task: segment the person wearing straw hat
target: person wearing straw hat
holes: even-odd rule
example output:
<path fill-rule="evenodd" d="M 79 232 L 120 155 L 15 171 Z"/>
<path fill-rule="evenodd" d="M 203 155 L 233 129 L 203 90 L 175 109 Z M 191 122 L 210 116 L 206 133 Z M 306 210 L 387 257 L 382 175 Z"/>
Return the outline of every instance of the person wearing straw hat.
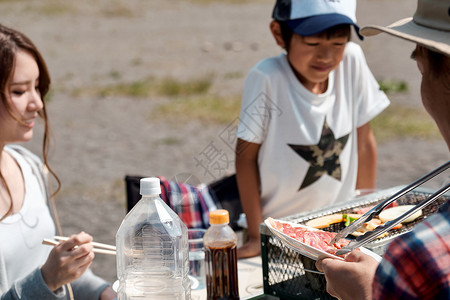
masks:
<path fill-rule="evenodd" d="M 390 243 L 380 264 L 360 251 L 353 251 L 342 261 L 331 259 L 324 259 L 316 262 L 317 268 L 325 273 L 327 284 L 327 291 L 340 299 L 450 299 L 450 200 L 441 206 L 439 211 L 415 227 L 414 230 L 397 238 Z M 418 0 L 417 10 L 412 18 L 406 18 L 386 27 L 373 25 L 362 28 L 361 35 L 370 36 L 383 32 L 415 43 L 416 47 L 412 54 L 422 75 L 421 96 L 424 107 L 435 121 L 450 150 L 450 0 Z"/>
<path fill-rule="evenodd" d="M 52 203 L 48 183 L 47 169 L 59 181 L 48 165 L 47 158 L 49 129 L 44 99 L 50 87 L 50 77 L 44 60 L 39 51 L 30 39 L 20 32 L 0 24 L 0 244 L 0 300 L 29 299 L 51 300 L 62 299 L 99 299 L 108 300 L 116 298 L 116 294 L 107 282 L 93 274 L 89 268 L 94 257 L 91 236 L 83 232 L 75 235 L 51 248 L 42 244 L 43 239 L 53 237 L 55 233 L 55 222 L 57 218 L 49 207 Z M 14 144 L 28 142 L 33 136 L 33 130 L 38 116 L 44 120 L 43 161 L 22 146 Z"/>

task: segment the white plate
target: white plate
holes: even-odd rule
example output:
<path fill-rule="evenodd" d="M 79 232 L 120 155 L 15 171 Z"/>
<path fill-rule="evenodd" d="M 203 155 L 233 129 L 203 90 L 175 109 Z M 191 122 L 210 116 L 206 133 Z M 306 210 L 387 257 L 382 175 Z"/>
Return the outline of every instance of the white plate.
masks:
<path fill-rule="evenodd" d="M 271 232 L 286 246 L 294 251 L 314 260 L 319 260 L 325 258 L 332 258 L 336 259 L 345 260 L 343 258 L 324 251 L 311 246 L 301 242 L 283 233 L 272 227 L 268 219 L 267 218 L 264 222 Z M 310 231 L 317 231 L 318 229 L 307 226 L 301 224 L 297 224 L 285 221 L 273 219 L 275 221 L 282 223 L 288 224 L 295 228 L 296 227 L 300 227 L 308 229 Z M 375 253 L 361 246 L 360 250 L 365 253 L 369 255 L 379 262 L 381 261 L 381 257 Z"/>

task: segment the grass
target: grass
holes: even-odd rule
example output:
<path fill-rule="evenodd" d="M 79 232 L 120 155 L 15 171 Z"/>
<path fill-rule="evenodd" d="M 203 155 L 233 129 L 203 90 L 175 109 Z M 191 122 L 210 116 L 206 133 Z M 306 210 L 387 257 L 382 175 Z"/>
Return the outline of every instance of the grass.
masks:
<path fill-rule="evenodd" d="M 424 109 L 414 108 L 407 108 L 393 105 L 389 107 L 383 112 L 370 122 L 378 143 L 382 143 L 391 140 L 399 138 L 412 137 L 428 139 L 440 139 L 440 134 L 438 129 L 434 122 Z"/>
<path fill-rule="evenodd" d="M 212 84 L 212 79 L 210 75 L 206 78 L 195 79 L 188 81 L 181 81 L 171 78 L 156 79 L 156 78 L 150 76 L 141 80 L 125 83 L 122 82 L 104 87 L 93 87 L 73 90 L 72 95 L 77 97 L 89 95 L 105 98 L 106 97 L 114 97 L 123 96 L 137 98 L 147 98 L 153 95 L 171 97 L 175 97 L 206 94 L 209 90 Z M 111 73 L 110 75 L 120 77 L 120 74 Z"/>
<path fill-rule="evenodd" d="M 46 95 L 44 99 L 45 102 L 48 103 L 52 101 L 54 94 L 54 90 L 50 89 Z"/>
<path fill-rule="evenodd" d="M 400 81 L 391 79 L 388 79 L 384 80 L 380 80 L 378 81 L 381 90 L 388 94 L 399 93 L 403 93 L 408 91 L 408 84 L 404 81 Z"/>
<path fill-rule="evenodd" d="M 173 99 L 168 103 L 160 105 L 153 110 L 148 117 L 153 119 L 157 118 L 166 120 L 166 121 L 180 124 L 181 123 L 186 123 L 192 120 L 197 120 L 207 124 L 228 124 L 239 116 L 240 106 L 240 97 L 222 97 L 211 95 L 203 95 L 194 97 Z"/>
<path fill-rule="evenodd" d="M 34 5 L 31 3 L 27 7 L 28 10 L 33 12 L 39 15 L 48 16 L 55 16 L 59 15 L 72 14 L 77 12 L 77 9 L 69 2 L 64 2 L 64 3 L 57 1 L 49 1 L 47 2 L 43 2 L 38 5 Z"/>
<path fill-rule="evenodd" d="M 114 79 L 121 79 L 122 77 L 121 73 L 120 72 L 116 70 L 113 70 L 109 72 L 109 76 Z"/>
<path fill-rule="evenodd" d="M 212 84 L 211 79 L 199 79 L 191 81 L 184 82 L 180 82 L 174 79 L 170 78 L 165 78 L 158 84 L 157 88 L 160 95 L 167 96 L 192 95 L 199 94 L 203 94 L 207 93 L 210 88 Z"/>
<path fill-rule="evenodd" d="M 184 142 L 183 141 L 177 138 L 171 137 L 168 137 L 161 139 L 157 142 L 164 145 L 180 145 Z"/>
<path fill-rule="evenodd" d="M 227 124 L 238 118 L 240 111 L 240 96 L 224 98 L 222 97 L 205 95 L 200 97 L 181 98 L 172 100 L 168 103 L 156 107 L 148 117 L 162 119 L 168 122 L 180 124 L 187 123 L 192 120 L 197 120 L 206 124 Z M 410 108 L 398 106 L 391 106 L 370 122 L 378 143 L 382 143 L 401 138 L 408 138 L 438 139 L 441 137 L 438 129 L 431 117 L 421 108 Z"/>
<path fill-rule="evenodd" d="M 370 122 L 378 143 L 382 143 L 394 139 L 409 137 L 429 139 L 439 139 L 440 135 L 439 130 L 432 119 L 423 108 L 411 108 L 392 105 Z M 380 89 L 384 91 L 386 94 L 403 93 L 408 91 L 408 84 L 404 81 L 392 79 L 387 79 L 383 80 L 379 80 Z"/>
<path fill-rule="evenodd" d="M 234 72 L 231 72 L 227 73 L 224 75 L 224 79 L 239 79 L 244 77 L 244 74 L 242 72 L 238 71 Z"/>
<path fill-rule="evenodd" d="M 225 97 L 211 94 L 210 89 L 212 85 L 213 76 L 185 81 L 180 81 L 169 77 L 160 79 L 149 77 L 129 83 L 120 83 L 104 87 L 85 88 L 73 92 L 79 96 L 88 94 L 100 97 L 118 97 L 122 96 L 145 99 L 151 96 L 161 96 L 169 98 L 167 102 L 157 106 L 147 117 L 151 119 L 158 119 L 177 124 L 185 124 L 193 120 L 197 120 L 206 124 L 227 124 L 238 118 L 240 111 L 240 95 Z M 394 139 L 408 137 L 415 137 L 431 139 L 440 138 L 440 134 L 434 122 L 423 108 L 410 108 L 398 106 L 391 106 L 370 122 L 378 142 L 382 143 Z M 389 81 L 380 81 L 380 86 L 388 93 L 406 92 L 408 88 L 406 83 L 399 81 L 391 80 Z M 120 74 L 116 71 L 112 71 L 110 76 L 120 78 Z M 175 144 L 179 141 L 169 140 L 160 142 L 170 144 Z M 237 73 L 229 73 L 227 77 L 241 76 Z"/>

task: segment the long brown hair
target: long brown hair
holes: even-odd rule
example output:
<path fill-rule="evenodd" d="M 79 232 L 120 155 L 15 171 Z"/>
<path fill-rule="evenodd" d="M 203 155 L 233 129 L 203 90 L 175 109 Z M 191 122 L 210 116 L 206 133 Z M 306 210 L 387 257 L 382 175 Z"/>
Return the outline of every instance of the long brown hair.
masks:
<path fill-rule="evenodd" d="M 9 92 L 7 85 L 13 74 L 15 63 L 16 53 L 19 51 L 25 51 L 33 56 L 39 68 L 39 84 L 38 88 L 40 92 L 43 102 L 43 108 L 39 111 L 39 115 L 44 121 L 44 133 L 42 149 L 42 156 L 44 164 L 55 179 L 57 183 L 57 187 L 51 196 L 53 196 L 60 190 L 60 181 L 56 174 L 50 167 L 48 163 L 47 158 L 49 147 L 49 139 L 50 131 L 44 99 L 49 90 L 51 81 L 47 66 L 42 56 L 37 48 L 29 38 L 20 32 L 0 24 L 0 98 L 8 113 L 20 123 L 20 117 L 14 114 L 8 102 Z M 2 220 L 12 212 L 13 204 L 11 194 L 4 177 L 0 169 L 0 180 L 5 187 L 11 199 L 11 203 L 7 212 L 0 220 Z"/>

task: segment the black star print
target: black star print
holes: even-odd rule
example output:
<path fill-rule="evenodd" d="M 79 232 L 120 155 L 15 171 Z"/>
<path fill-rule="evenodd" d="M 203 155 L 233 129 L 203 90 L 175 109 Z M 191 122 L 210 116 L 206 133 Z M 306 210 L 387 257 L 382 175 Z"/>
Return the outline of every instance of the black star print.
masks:
<path fill-rule="evenodd" d="M 288 144 L 297 154 L 310 163 L 310 166 L 304 179 L 299 189 L 300 190 L 312 184 L 322 176 L 326 174 L 338 180 L 341 180 L 341 167 L 339 155 L 340 155 L 348 140 L 349 134 L 346 135 L 336 140 L 334 134 L 325 120 L 322 131 L 320 140 L 317 145 L 296 145 Z"/>

